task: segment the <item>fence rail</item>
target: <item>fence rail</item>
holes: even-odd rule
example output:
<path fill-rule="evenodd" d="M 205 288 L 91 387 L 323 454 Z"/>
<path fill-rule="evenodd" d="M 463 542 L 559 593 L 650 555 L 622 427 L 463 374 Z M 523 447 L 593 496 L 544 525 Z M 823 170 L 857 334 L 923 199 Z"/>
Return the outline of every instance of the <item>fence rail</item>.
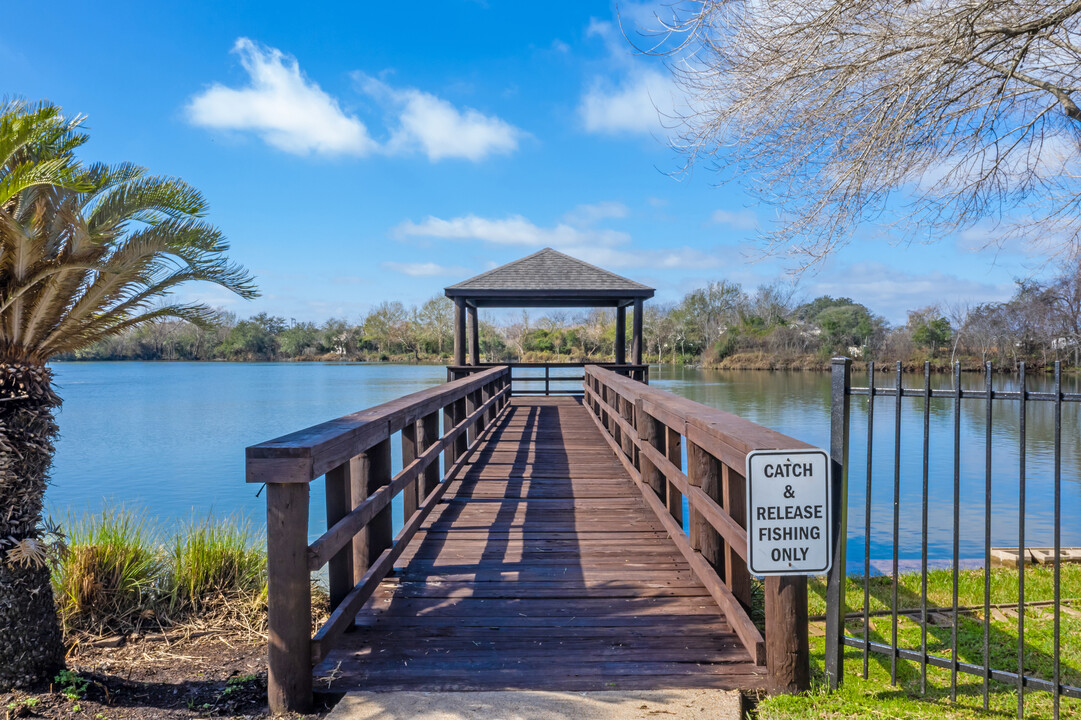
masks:
<path fill-rule="evenodd" d="M 844 551 L 847 528 L 848 492 L 847 476 L 835 477 L 836 503 L 839 507 L 839 562 L 835 559 L 827 590 L 826 669 L 829 685 L 835 689 L 843 678 L 844 646 L 862 649 L 863 677 L 867 679 L 870 654 L 889 655 L 891 684 L 897 685 L 899 659 L 920 663 L 920 692 L 927 692 L 927 666 L 949 669 L 951 699 L 956 700 L 959 672 L 982 677 L 983 708 L 988 710 L 991 680 L 1016 686 L 1018 718 L 1024 717 L 1026 689 L 1051 693 L 1054 717 L 1059 718 L 1061 697 L 1081 698 L 1081 687 L 1063 684 L 1060 654 L 1061 599 L 1062 404 L 1081 401 L 1081 393 L 1063 393 L 1061 367 L 1055 362 L 1053 391 L 1028 391 L 1025 363 L 1019 364 L 1018 390 L 995 390 L 991 364 L 985 365 L 982 390 L 962 390 L 960 365 L 955 366 L 952 389 L 931 389 L 930 364 L 925 365 L 921 387 L 904 387 L 901 362 L 895 366 L 893 387 L 876 386 L 876 363 L 868 363 L 867 387 L 851 387 L 850 362 L 842 357 L 833 360 L 832 445 L 836 457 L 846 466 L 850 440 L 866 442 L 866 465 L 864 521 L 863 594 L 863 637 L 855 637 L 845 632 L 845 588 L 848 582 Z M 1027 412 L 1032 401 L 1054 404 L 1053 474 L 1053 566 L 1054 581 L 1052 677 L 1037 677 L 1026 665 L 1025 627 L 1026 483 Z M 1017 615 L 1016 665 L 1012 668 L 995 667 L 991 637 L 992 500 L 993 448 L 997 447 L 993 409 L 1005 402 L 1014 403 L 1017 426 L 1017 481 L 1009 491 L 1017 490 Z M 983 606 L 982 663 L 962 662 L 958 655 L 960 617 L 959 590 L 961 520 L 962 404 L 981 402 L 984 427 L 983 454 Z M 952 605 L 944 611 L 950 613 L 951 627 L 948 655 L 928 651 L 927 630 L 929 612 L 943 610 L 928 607 L 928 521 L 930 478 L 931 399 L 952 399 L 949 417 L 952 422 L 951 490 L 952 494 Z M 918 451 L 913 441 L 910 451 L 919 454 L 922 462 L 920 519 L 923 537 L 920 556 L 921 592 L 919 612 L 921 639 L 918 648 L 900 646 L 898 635 L 898 617 L 912 611 L 898 607 L 899 543 L 903 407 L 900 398 L 922 398 L 922 434 Z M 870 605 L 872 498 L 873 482 L 884 474 L 892 484 L 892 542 L 890 604 L 891 625 L 889 643 L 871 640 Z M 880 460 L 874 452 L 876 398 L 894 397 L 886 430 L 893 434 L 893 457 L 887 459 L 887 472 L 875 475 Z M 852 396 L 866 398 L 867 437 L 852 437 L 849 414 Z"/>
<path fill-rule="evenodd" d="M 747 542 L 745 526 L 745 480 L 743 476 L 746 455 L 753 450 L 803 448 L 809 445 L 738 417 L 645 385 L 595 365 L 585 367 L 585 401 L 600 429 L 700 581 L 704 584 L 757 665 L 766 665 L 772 690 L 790 692 L 808 689 L 807 583 L 804 577 L 773 577 L 765 579 L 766 638 L 751 620 L 752 580 L 747 568 Z M 684 501 L 688 504 L 689 526 L 684 527 Z M 687 470 L 683 469 L 683 447 L 686 446 Z"/>
<path fill-rule="evenodd" d="M 312 699 L 312 667 L 323 659 L 403 551 L 477 444 L 505 409 L 510 395 L 510 369 L 495 365 L 450 383 L 411 394 L 373 408 L 247 448 L 247 482 L 267 484 L 268 592 L 268 694 L 272 711 L 307 711 Z M 310 573 L 328 565 L 331 616 L 312 637 Z M 326 483 L 326 533 L 309 545 L 309 483 L 323 475 Z M 403 498 L 405 525 L 395 537 L 392 533 L 391 502 L 400 494 Z M 403 469 L 391 477 L 391 436 L 401 432 Z"/>
<path fill-rule="evenodd" d="M 517 395 L 570 395 L 579 396 L 583 394 L 584 370 L 588 363 L 565 363 L 525 362 L 505 364 L 511 369 L 512 394 Z M 601 364 L 590 366 L 602 367 L 646 384 L 649 382 L 649 365 L 617 364 Z M 483 363 L 479 365 L 448 366 L 448 379 L 453 380 L 482 370 L 493 365 Z M 581 369 L 583 374 L 569 376 L 552 374 L 552 370 Z M 543 375 L 529 375 L 518 372 L 520 370 L 543 370 Z M 572 387 L 566 387 L 565 383 L 577 383 Z M 553 387 L 554 384 L 564 385 L 560 387 Z M 535 387 L 543 382 L 543 387 Z"/>

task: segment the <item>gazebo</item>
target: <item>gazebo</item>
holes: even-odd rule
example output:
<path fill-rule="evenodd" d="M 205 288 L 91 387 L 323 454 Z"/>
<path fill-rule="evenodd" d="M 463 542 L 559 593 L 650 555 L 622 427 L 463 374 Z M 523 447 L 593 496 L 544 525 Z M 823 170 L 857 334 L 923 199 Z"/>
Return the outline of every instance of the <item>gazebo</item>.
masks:
<path fill-rule="evenodd" d="M 655 289 L 549 248 L 545 248 L 533 254 L 491 270 L 446 288 L 444 293 L 455 303 L 454 346 L 454 364 L 461 367 L 467 365 L 466 314 L 469 318 L 468 365 L 480 366 L 478 308 L 579 307 L 615 307 L 616 314 L 615 363 L 626 366 L 626 308 L 633 307 L 631 365 L 641 365 L 643 354 L 643 302 L 654 295 Z"/>

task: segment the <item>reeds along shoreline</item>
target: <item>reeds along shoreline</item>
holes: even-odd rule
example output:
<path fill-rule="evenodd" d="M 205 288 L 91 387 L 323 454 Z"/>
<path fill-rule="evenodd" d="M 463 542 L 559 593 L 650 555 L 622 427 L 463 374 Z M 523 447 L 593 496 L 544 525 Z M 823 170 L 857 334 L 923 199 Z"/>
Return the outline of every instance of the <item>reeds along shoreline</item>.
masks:
<path fill-rule="evenodd" d="M 265 534 L 238 518 L 192 520 L 171 532 L 163 532 L 148 515 L 122 509 L 71 520 L 66 524 L 67 546 L 54 563 L 52 575 L 54 593 L 65 636 L 83 633 L 95 635 L 135 633 L 186 625 L 262 632 L 265 624 L 266 578 Z"/>

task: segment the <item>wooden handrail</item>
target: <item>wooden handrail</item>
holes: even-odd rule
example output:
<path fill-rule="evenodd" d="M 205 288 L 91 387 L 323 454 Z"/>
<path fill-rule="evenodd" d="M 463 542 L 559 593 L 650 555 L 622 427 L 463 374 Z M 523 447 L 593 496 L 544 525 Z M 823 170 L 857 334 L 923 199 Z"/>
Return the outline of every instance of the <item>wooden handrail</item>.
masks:
<path fill-rule="evenodd" d="M 312 669 L 327 653 L 386 575 L 486 433 L 490 432 L 510 403 L 510 368 L 496 365 L 454 381 L 247 448 L 246 481 L 267 483 L 268 667 L 268 699 L 273 712 L 308 711 L 312 702 Z M 332 615 L 312 638 L 310 573 L 327 564 Z M 308 545 L 310 483 L 321 475 L 326 479 L 327 532 Z M 390 510 L 393 498 L 403 492 L 407 521 L 396 537 L 392 537 Z M 395 432 L 402 432 L 403 469 L 391 478 L 390 439 Z M 440 478 L 438 459 L 445 452 L 445 473 Z M 439 414 L 443 414 L 443 433 L 439 433 Z"/>
<path fill-rule="evenodd" d="M 265 483 L 272 477 L 274 482 L 310 482 L 389 437 L 394 433 L 476 390 L 508 372 L 506 366 L 492 366 L 467 377 L 413 393 L 368 409 L 310 427 L 246 449 L 247 466 L 246 481 L 250 483 Z"/>
<path fill-rule="evenodd" d="M 807 636 L 805 578 L 766 578 L 766 629 L 779 616 L 797 614 L 798 637 L 781 637 L 781 633 L 767 633 L 765 640 L 750 619 L 751 579 L 747 566 L 748 546 L 745 525 L 745 482 L 743 475 L 747 454 L 753 450 L 806 448 L 810 445 L 734 415 L 648 386 L 598 366 L 585 367 L 585 402 L 599 428 L 697 575 L 725 613 L 727 620 L 758 664 L 767 664 L 771 686 L 792 688 L 793 678 L 780 676 L 792 671 L 791 655 L 801 653 L 806 658 Z M 681 504 L 686 497 L 690 511 L 690 527 L 683 527 Z M 682 469 L 680 443 L 686 441 L 688 469 Z M 653 424 L 659 424 L 666 432 L 658 433 Z"/>

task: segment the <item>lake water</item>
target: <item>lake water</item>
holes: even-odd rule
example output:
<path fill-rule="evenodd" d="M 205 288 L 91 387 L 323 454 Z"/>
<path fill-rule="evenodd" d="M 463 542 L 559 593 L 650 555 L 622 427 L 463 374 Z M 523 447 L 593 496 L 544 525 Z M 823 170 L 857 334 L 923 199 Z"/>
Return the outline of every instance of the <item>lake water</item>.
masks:
<path fill-rule="evenodd" d="M 207 515 L 240 515 L 261 524 L 266 506 L 257 486 L 244 483 L 244 447 L 444 382 L 443 366 L 295 363 L 130 363 L 57 363 L 53 367 L 64 404 L 58 415 L 61 430 L 47 502 L 49 512 L 61 517 L 120 506 L 152 512 L 165 525 Z M 654 386 L 742 416 L 819 447 L 829 445 L 830 379 L 826 373 L 703 370 L 655 365 L 650 374 Z M 1028 403 L 1026 545 L 1051 545 L 1053 473 L 1053 409 L 1050 403 Z M 931 407 L 929 557 L 946 559 L 952 552 L 953 423 L 950 400 L 934 400 Z M 995 546 L 1017 544 L 1018 402 L 1000 402 L 995 404 L 992 541 Z M 983 404 L 965 400 L 962 415 L 961 497 L 961 557 L 975 558 L 983 555 L 984 471 Z M 901 434 L 901 558 L 919 558 L 921 536 L 922 400 L 904 398 Z M 873 451 L 871 556 L 879 560 L 892 554 L 893 398 L 875 400 L 875 443 Z M 1081 546 L 1081 425 L 1081 405 L 1070 402 L 1063 410 L 1063 544 Z M 850 458 L 849 558 L 862 558 L 866 477 L 866 398 L 853 398 Z M 322 483 L 312 483 L 312 535 L 322 532 Z M 964 375 L 964 387 L 982 388 L 980 376 Z M 952 377 L 937 375 L 934 387 L 951 387 Z M 1009 387 L 1017 379 L 997 376 L 996 387 Z M 1032 390 L 1050 386 L 1044 378 L 1028 382 Z M 1078 392 L 1079 378 L 1073 377 L 1068 391 Z M 393 456 L 400 467 L 400 450 L 394 447 Z M 866 385 L 865 378 L 856 376 L 854 385 Z M 402 523 L 399 505 L 394 523 Z M 905 385 L 920 384 L 914 376 Z"/>

